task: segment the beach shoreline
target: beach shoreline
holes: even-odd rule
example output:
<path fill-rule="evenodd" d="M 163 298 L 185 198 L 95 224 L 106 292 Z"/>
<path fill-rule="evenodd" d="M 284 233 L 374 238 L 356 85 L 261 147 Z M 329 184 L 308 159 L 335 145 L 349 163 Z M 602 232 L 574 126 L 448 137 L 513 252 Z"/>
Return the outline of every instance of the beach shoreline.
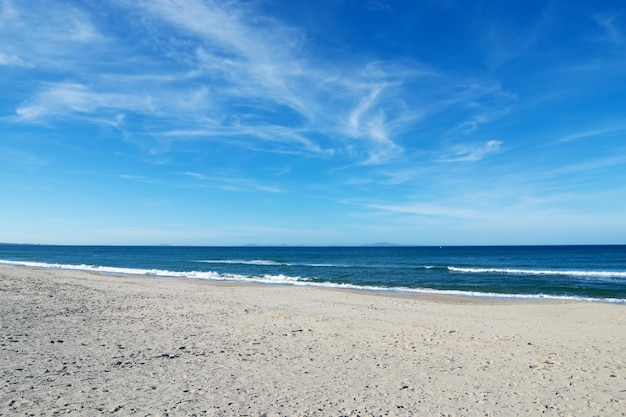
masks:
<path fill-rule="evenodd" d="M 78 415 L 248 415 L 252 416 L 361 415 L 587 415 L 618 416 L 626 414 L 626 309 L 625 305 L 574 301 L 489 299 L 421 294 L 397 294 L 298 286 L 281 286 L 113 274 L 0 265 L 0 306 L 2 318 L 0 415 L 49 415 L 71 413 Z"/>

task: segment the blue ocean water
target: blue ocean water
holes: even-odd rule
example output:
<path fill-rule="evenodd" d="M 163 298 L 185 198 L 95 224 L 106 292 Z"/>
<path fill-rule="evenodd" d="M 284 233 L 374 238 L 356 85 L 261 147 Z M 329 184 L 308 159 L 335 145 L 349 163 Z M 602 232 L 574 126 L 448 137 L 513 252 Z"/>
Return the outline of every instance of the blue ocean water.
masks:
<path fill-rule="evenodd" d="M 4 264 L 98 271 L 105 273 L 135 273 L 161 277 L 178 277 L 213 280 L 252 281 L 270 284 L 326 286 L 378 291 L 437 293 L 484 297 L 580 299 L 596 301 L 626 303 L 626 246 L 529 246 L 471 247 L 192 247 L 146 246 L 59 246 L 2 244 L 0 248 L 0 264 Z"/>

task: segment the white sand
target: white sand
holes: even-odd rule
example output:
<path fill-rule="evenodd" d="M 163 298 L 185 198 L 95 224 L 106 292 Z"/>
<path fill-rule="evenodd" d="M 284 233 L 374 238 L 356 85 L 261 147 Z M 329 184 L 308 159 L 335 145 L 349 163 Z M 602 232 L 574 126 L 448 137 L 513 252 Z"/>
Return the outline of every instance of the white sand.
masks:
<path fill-rule="evenodd" d="M 208 283 L 196 280 L 102 275 L 89 273 L 1 266 L 0 271 L 0 315 L 1 319 L 0 360 L 0 416 L 73 414 L 79 416 L 105 415 L 172 416 L 212 415 L 235 416 L 446 415 L 459 416 L 626 416 L 626 305 L 577 302 L 525 302 L 394 295 L 300 287 Z"/>

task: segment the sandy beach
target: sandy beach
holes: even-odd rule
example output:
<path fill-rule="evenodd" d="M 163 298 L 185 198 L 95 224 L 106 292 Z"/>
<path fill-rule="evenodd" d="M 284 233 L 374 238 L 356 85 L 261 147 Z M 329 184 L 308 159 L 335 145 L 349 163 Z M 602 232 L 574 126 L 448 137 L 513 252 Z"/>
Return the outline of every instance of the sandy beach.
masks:
<path fill-rule="evenodd" d="M 215 283 L 198 280 L 109 275 L 63 270 L 0 266 L 0 375 L 0 416 L 42 415 L 235 416 L 519 416 L 626 416 L 626 306 L 589 302 L 519 301 L 385 294 L 303 287 Z"/>

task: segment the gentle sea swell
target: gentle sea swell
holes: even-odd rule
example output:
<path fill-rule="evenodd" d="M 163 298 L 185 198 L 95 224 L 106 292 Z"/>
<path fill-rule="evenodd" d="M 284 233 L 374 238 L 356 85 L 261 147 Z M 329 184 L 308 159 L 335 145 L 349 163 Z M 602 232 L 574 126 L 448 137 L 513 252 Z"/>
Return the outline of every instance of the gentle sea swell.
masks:
<path fill-rule="evenodd" d="M 275 266 L 282 266 L 280 265 L 287 266 L 291 264 L 270 260 L 200 260 L 195 262 L 213 264 L 229 264 L 252 265 Z"/>
<path fill-rule="evenodd" d="M 490 292 L 454 290 L 443 290 L 428 288 L 417 288 L 400 286 L 396 287 L 371 285 L 361 285 L 314 280 L 310 278 L 280 274 L 249 275 L 226 273 L 220 273 L 213 271 L 175 271 L 156 269 L 128 268 L 79 264 L 77 265 L 22 261 L 0 260 L 0 264 L 18 266 L 85 271 L 112 274 L 144 275 L 167 278 L 187 278 L 217 281 L 252 282 L 266 284 L 310 286 L 394 293 L 411 293 L 449 295 L 469 297 L 507 299 L 522 299 L 531 300 L 535 299 L 588 301 L 626 304 L 626 299 L 618 298 L 599 298 L 579 296 L 537 294 L 494 293 Z M 462 268 L 448 267 L 447 269 L 457 272 L 474 273 L 511 273 L 524 274 L 528 272 L 532 274 L 540 274 L 551 273 L 555 271 L 541 271 L 489 268 Z M 626 272 L 582 271 L 572 271 L 578 274 L 609 274 L 620 277 L 626 276 Z M 564 275 L 569 271 L 556 271 Z M 421 268 L 431 269 L 433 266 L 425 266 Z"/>
<path fill-rule="evenodd" d="M 453 272 L 470 273 L 502 274 L 525 275 L 560 275 L 582 277 L 616 278 L 626 278 L 626 271 L 587 271 L 565 270 L 532 270 L 524 269 L 502 268 L 467 268 L 448 266 L 447 269 Z"/>
<path fill-rule="evenodd" d="M 321 267 L 345 267 L 342 265 L 333 264 L 315 263 L 290 263 L 272 260 L 228 260 L 201 260 L 195 261 L 200 263 L 215 264 L 247 265 L 266 266 L 298 266 Z"/>

